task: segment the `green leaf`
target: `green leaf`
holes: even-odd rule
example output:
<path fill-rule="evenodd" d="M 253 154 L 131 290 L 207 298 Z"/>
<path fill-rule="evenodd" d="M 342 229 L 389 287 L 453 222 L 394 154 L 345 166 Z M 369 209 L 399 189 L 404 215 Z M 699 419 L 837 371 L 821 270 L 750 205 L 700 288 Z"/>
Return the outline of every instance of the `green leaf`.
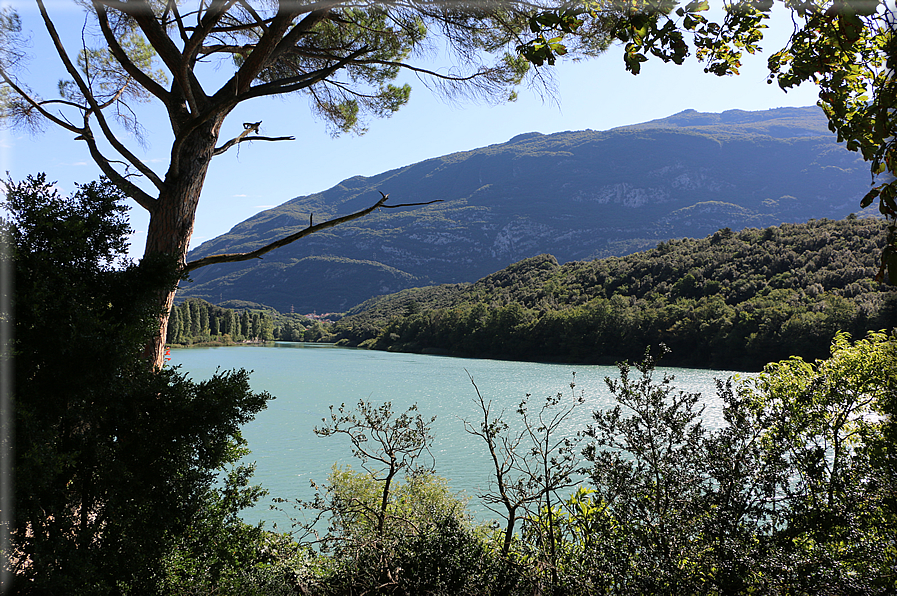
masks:
<path fill-rule="evenodd" d="M 708 0 L 694 0 L 687 5 L 686 4 L 685 11 L 688 12 L 701 12 L 709 10 L 710 6 Z"/>
<path fill-rule="evenodd" d="M 868 207 L 879 194 L 879 189 L 872 189 L 862 198 L 860 205 L 862 209 Z"/>
<path fill-rule="evenodd" d="M 859 40 L 864 29 L 864 25 L 861 19 L 855 14 L 841 14 L 839 17 L 839 29 L 842 37 L 852 44 Z"/>

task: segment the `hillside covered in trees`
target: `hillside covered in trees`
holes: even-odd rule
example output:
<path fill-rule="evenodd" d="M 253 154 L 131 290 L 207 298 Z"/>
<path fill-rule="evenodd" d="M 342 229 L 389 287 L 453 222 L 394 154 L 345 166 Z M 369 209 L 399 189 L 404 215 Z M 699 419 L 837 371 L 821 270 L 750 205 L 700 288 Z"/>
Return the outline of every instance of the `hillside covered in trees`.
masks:
<path fill-rule="evenodd" d="M 553 254 L 560 263 L 628 254 L 653 247 L 669 238 L 701 237 L 726 226 L 736 230 L 825 217 L 839 220 L 855 210 L 869 186 L 868 164 L 837 141 L 822 110 L 814 106 L 749 112 L 735 109 L 717 114 L 688 110 L 659 120 L 603 131 L 584 130 L 551 134 L 525 133 L 503 143 L 438 157 L 370 177 L 354 176 L 323 192 L 297 198 L 257 214 L 190 252 L 189 260 L 253 250 L 308 227 L 311 217 L 318 223 L 368 207 L 382 193 L 401 203 L 439 201 L 428 206 L 379 211 L 329 230 L 324 230 L 258 259 L 237 263 L 219 263 L 198 269 L 179 287 L 178 296 L 209 300 L 242 299 L 267 304 L 281 311 L 342 312 L 369 298 L 427 285 L 472 282 L 519 261 L 543 253 Z"/>
<path fill-rule="evenodd" d="M 725 228 L 703 239 L 671 240 L 643 253 L 560 265 L 552 255 L 542 255 L 522 261 L 471 284 L 449 284 L 408 290 L 363 302 L 335 325 L 336 336 L 343 344 L 377 349 L 530 360 L 605 363 L 639 356 L 648 345 L 666 344 L 672 351 L 665 362 L 672 364 L 752 370 L 795 354 L 810 359 L 826 357 L 831 340 L 839 329 L 862 337 L 867 330 L 888 329 L 897 323 L 896 290 L 873 281 L 885 236 L 885 221 L 850 217 L 842 221 L 821 220 L 734 232 Z"/>

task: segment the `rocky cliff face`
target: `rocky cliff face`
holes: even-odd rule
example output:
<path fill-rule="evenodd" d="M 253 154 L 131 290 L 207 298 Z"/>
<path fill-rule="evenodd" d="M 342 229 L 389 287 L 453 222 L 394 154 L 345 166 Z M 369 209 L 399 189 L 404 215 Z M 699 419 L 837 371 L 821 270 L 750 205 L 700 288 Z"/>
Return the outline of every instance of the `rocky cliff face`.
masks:
<path fill-rule="evenodd" d="M 199 246 L 189 257 L 249 250 L 307 226 L 310 213 L 318 222 L 369 206 L 385 191 L 397 202 L 443 200 L 431 206 L 378 213 L 274 251 L 262 263 L 228 264 L 199 269 L 179 294 L 211 300 L 244 299 L 302 312 L 342 311 L 372 296 L 427 284 L 473 281 L 517 261 L 542 253 L 554 254 L 560 262 L 631 253 L 669 238 L 707 235 L 722 227 L 737 229 L 825 217 L 838 218 L 858 209 L 858 202 L 868 186 L 868 168 L 859 156 L 838 146 L 818 108 L 785 108 L 763 112 L 728 112 L 710 115 L 689 111 L 661 120 L 604 132 L 584 131 L 543 135 L 531 132 L 501 144 L 433 159 L 369 178 L 354 177 L 318 194 L 299 197 L 238 224 L 229 233 Z"/>

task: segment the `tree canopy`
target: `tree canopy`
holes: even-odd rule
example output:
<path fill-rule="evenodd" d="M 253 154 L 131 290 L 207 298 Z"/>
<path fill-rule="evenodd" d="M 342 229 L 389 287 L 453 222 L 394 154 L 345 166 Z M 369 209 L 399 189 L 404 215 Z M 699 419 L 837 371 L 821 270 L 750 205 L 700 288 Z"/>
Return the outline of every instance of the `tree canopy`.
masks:
<path fill-rule="evenodd" d="M 10 570 L 18 594 L 111 594 L 130 586 L 137 593 L 153 593 L 165 555 L 205 514 L 209 500 L 218 500 L 219 470 L 237 462 L 245 452 L 239 429 L 265 407 L 271 395 L 250 391 L 247 371 L 229 371 L 197 384 L 175 369 L 147 370 L 141 355 L 144 343 L 153 333 L 158 314 L 157 285 L 176 282 L 175 267 L 168 260 L 146 259 L 139 265 L 121 266 L 128 230 L 122 193 L 107 181 L 84 185 L 69 199 L 61 197 L 43 175 L 19 183 L 7 182 L 0 233 L 9 238 L 15 273 L 14 305 L 16 314 L 13 340 L 4 347 L 3 359 L 11 357 L 16 382 L 14 408 L 15 431 L 2 439 L 14 442 L 15 488 L 14 524 L 3 552 L 3 567 Z M 227 486 L 240 493 L 239 481 Z"/>

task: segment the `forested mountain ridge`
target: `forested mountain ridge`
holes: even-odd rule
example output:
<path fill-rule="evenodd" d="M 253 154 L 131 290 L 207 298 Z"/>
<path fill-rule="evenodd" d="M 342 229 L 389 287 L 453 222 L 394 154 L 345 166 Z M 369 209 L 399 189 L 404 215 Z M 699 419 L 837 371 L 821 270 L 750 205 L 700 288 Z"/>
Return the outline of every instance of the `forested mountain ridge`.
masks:
<path fill-rule="evenodd" d="M 552 255 L 541 255 L 517 263 L 471 284 L 452 284 L 408 290 L 389 296 L 374 298 L 356 307 L 336 325 L 337 335 L 346 344 L 381 349 L 534 360 L 603 363 L 639 357 L 648 345 L 666 344 L 673 350 L 666 362 L 685 365 L 750 370 L 795 354 L 810 359 L 825 357 L 836 331 L 843 330 L 862 337 L 868 330 L 891 329 L 897 322 L 897 289 L 873 282 L 887 227 L 883 220 L 849 218 L 841 221 L 821 220 L 734 232 L 725 228 L 703 239 L 670 240 L 651 250 L 626 256 L 560 264 Z"/>
<path fill-rule="evenodd" d="M 374 176 L 349 178 L 329 190 L 292 200 L 240 223 L 227 234 L 206 242 L 190 254 L 190 260 L 212 254 L 248 251 L 308 226 L 312 214 L 316 223 L 369 206 L 383 191 L 399 202 L 443 200 L 427 207 L 375 213 L 267 254 L 263 261 L 207 266 L 192 273 L 193 283 L 181 285 L 180 294 L 209 300 L 244 299 L 298 312 L 342 312 L 368 298 L 416 286 L 454 282 L 471 282 L 520 260 L 543 253 L 551 253 L 561 262 L 624 254 L 654 246 L 666 238 L 703 236 L 725 226 L 735 229 L 804 221 L 812 217 L 842 217 L 855 210 L 869 185 L 868 169 L 859 155 L 838 146 L 820 109 L 812 107 L 748 112 L 734 110 L 714 115 L 689 110 L 661 120 L 599 132 L 586 130 L 545 135 L 530 132 L 500 144 L 431 159 Z"/>

